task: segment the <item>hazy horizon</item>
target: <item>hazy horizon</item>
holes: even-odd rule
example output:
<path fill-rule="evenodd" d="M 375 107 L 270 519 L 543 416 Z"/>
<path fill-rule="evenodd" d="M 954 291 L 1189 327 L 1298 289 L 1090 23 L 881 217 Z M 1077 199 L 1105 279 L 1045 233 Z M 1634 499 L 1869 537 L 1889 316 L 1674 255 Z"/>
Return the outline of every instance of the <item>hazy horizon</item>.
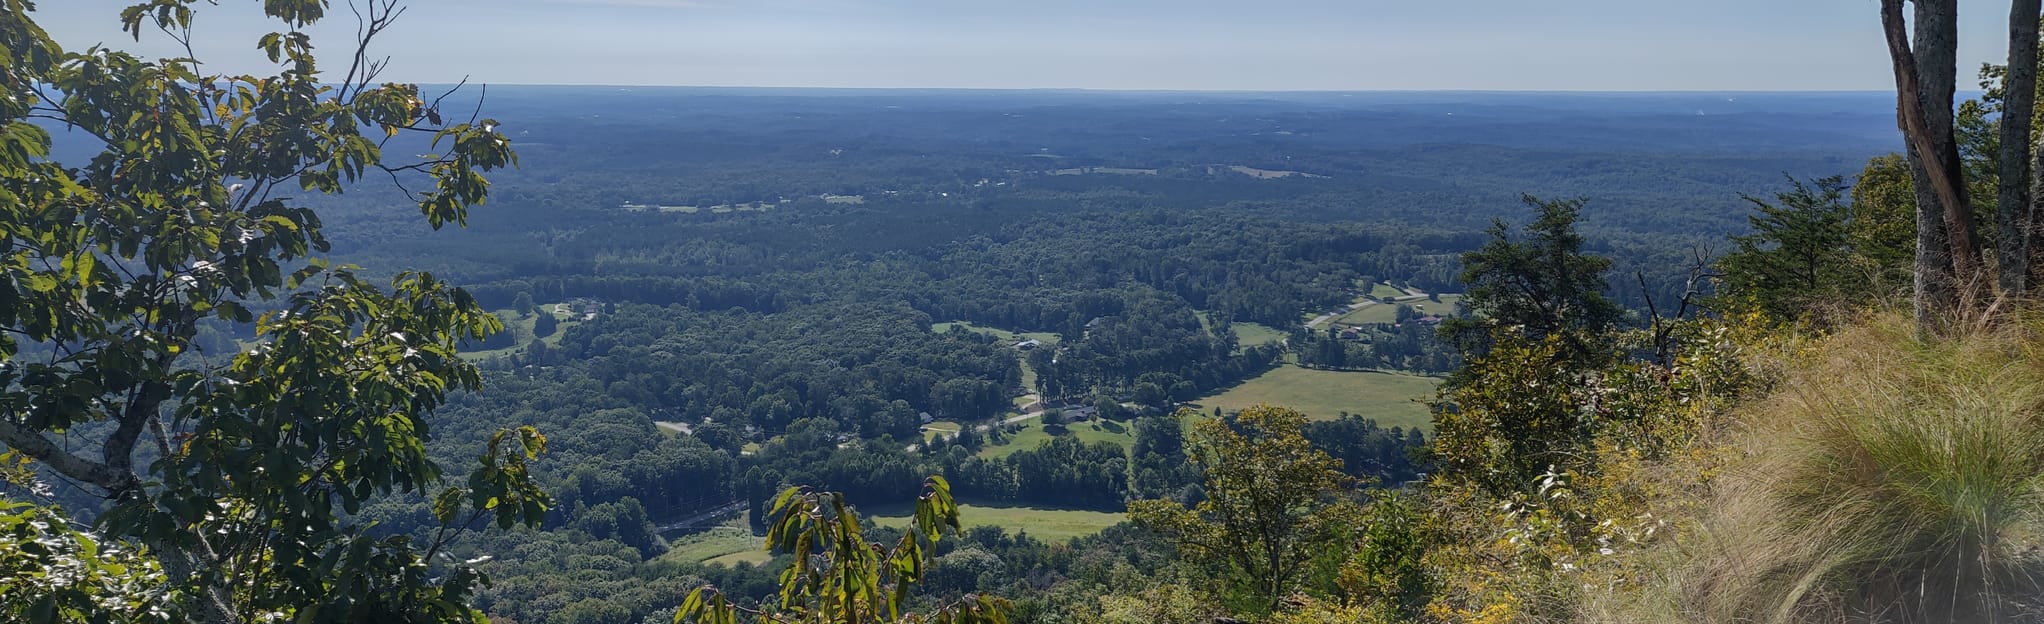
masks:
<path fill-rule="evenodd" d="M 394 60 L 384 79 L 447 84 L 464 78 L 491 84 L 799 88 L 1302 92 L 1431 91 L 1526 92 L 1781 92 L 1882 91 L 1893 85 L 1875 3 L 1865 0 L 1726 0 L 1712 4 L 1594 0 L 1538 4 L 1509 0 L 1415 3 L 1380 0 L 1274 0 L 1252 6 L 1220 0 L 1043 0 L 1031 3 L 906 0 L 420 0 L 373 50 Z M 63 44 L 78 49 L 99 42 L 151 56 L 183 56 L 159 34 L 136 43 L 119 30 L 116 14 L 133 0 L 70 0 L 41 3 L 36 18 Z M 195 51 L 221 71 L 259 73 L 271 66 L 253 46 L 255 37 L 274 28 L 252 2 L 200 7 Z M 2006 10 L 1980 0 L 1962 0 L 1961 84 L 1970 84 L 1979 64 L 2004 58 Z M 325 22 L 309 30 L 334 55 L 355 28 L 344 1 L 336 1 Z"/>

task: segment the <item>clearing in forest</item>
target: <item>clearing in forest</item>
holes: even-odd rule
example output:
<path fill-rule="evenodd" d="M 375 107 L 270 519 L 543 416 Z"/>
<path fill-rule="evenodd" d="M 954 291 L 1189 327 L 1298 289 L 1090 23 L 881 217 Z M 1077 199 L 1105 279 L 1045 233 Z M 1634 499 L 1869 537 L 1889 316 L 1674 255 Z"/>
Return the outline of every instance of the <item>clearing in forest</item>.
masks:
<path fill-rule="evenodd" d="M 1220 393 L 1194 402 L 1201 412 L 1210 413 L 1215 406 L 1227 411 L 1238 411 L 1253 405 L 1265 404 L 1293 409 L 1317 420 L 1332 420 L 1344 411 L 1376 420 L 1384 427 L 1430 428 L 1429 410 L 1419 401 L 1432 397 L 1440 379 L 1402 373 L 1330 371 L 1315 370 L 1285 365 Z"/>
<path fill-rule="evenodd" d="M 481 361 L 523 352 L 532 338 L 539 314 L 550 314 L 559 321 L 553 334 L 539 339 L 549 347 L 558 346 L 567 329 L 580 323 L 582 319 L 565 303 L 549 303 L 537 306 L 540 311 L 527 318 L 522 318 L 519 313 L 509 308 L 498 309 L 491 311 L 506 321 L 504 331 L 512 334 L 517 339 L 514 345 L 505 348 L 489 350 L 461 350 L 460 357 L 472 361 Z"/>
<path fill-rule="evenodd" d="M 1343 325 L 1364 325 L 1396 322 L 1396 305 L 1388 304 L 1373 304 L 1358 308 L 1333 320 L 1333 323 Z M 1461 295 L 1439 295 L 1439 302 L 1423 298 L 1401 301 L 1398 305 L 1412 306 L 1421 316 L 1430 315 L 1451 316 L 1455 314 Z"/>
<path fill-rule="evenodd" d="M 1085 422 L 1065 423 L 1063 433 L 1053 434 L 1038 420 L 1027 421 L 1018 432 L 1010 435 L 1006 444 L 996 445 L 988 442 L 976 455 L 985 459 L 1001 459 L 1020 451 L 1033 450 L 1057 437 L 1071 436 L 1086 444 L 1102 441 L 1112 442 L 1126 448 L 1134 442 L 1133 423 L 1109 421 L 1096 418 Z"/>
<path fill-rule="evenodd" d="M 992 526 L 1001 528 L 1012 534 L 1026 531 L 1030 536 L 1049 542 L 1058 542 L 1095 533 L 1125 520 L 1124 513 L 1040 507 L 960 503 L 959 508 L 960 523 L 967 528 L 978 526 Z M 906 528 L 912 516 L 912 509 L 905 505 L 878 506 L 874 505 L 862 505 L 859 510 L 880 527 Z"/>
<path fill-rule="evenodd" d="M 660 556 L 664 559 L 694 563 L 733 565 L 742 560 L 757 565 L 770 560 L 771 556 L 765 549 L 763 538 L 752 535 L 751 531 L 740 526 L 719 526 L 703 532 L 671 538 L 669 551 Z"/>

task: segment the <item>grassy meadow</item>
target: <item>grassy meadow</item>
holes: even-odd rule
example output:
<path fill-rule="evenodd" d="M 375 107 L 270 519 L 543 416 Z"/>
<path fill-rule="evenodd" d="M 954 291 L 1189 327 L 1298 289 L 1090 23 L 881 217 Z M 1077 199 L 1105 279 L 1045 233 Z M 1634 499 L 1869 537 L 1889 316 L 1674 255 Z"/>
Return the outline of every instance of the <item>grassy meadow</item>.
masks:
<path fill-rule="evenodd" d="M 1040 507 L 960 503 L 960 521 L 964 527 L 987 526 L 1001 527 L 1011 533 L 1025 533 L 1046 541 L 1060 541 L 1092 534 L 1125 520 L 1125 514 L 1117 512 L 1044 508 Z M 906 505 L 867 506 L 861 506 L 861 513 L 881 527 L 906 528 L 912 517 L 913 509 Z"/>
<path fill-rule="evenodd" d="M 1383 426 L 1426 427 L 1430 425 L 1429 413 L 1420 400 L 1431 397 L 1440 380 L 1434 378 L 1400 373 L 1321 371 L 1286 365 L 1213 396 L 1195 402 L 1203 412 L 1218 407 L 1227 411 L 1236 411 L 1256 404 L 1268 404 L 1297 410 L 1314 419 L 1334 419 L 1343 411 L 1375 419 Z"/>
<path fill-rule="evenodd" d="M 1134 442 L 1134 432 L 1131 424 L 1096 419 L 1088 422 L 1065 424 L 1066 431 L 1063 435 L 1076 437 L 1080 442 L 1089 444 L 1101 441 L 1112 442 L 1126 447 Z M 1023 450 L 1032 450 L 1056 437 L 1046 430 L 1040 421 L 1027 421 L 1019 432 L 1011 435 L 1007 444 L 999 445 L 988 444 L 979 451 L 978 456 L 987 459 L 999 459 Z"/>

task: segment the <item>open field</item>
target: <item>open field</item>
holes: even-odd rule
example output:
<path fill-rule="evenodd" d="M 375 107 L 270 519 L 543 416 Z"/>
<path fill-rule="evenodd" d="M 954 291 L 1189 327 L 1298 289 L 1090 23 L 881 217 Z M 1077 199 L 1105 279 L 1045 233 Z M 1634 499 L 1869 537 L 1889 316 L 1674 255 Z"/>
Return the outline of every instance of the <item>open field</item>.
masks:
<path fill-rule="evenodd" d="M 1333 324 L 1348 325 L 1363 325 L 1383 323 L 1393 323 L 1396 319 L 1396 305 L 1379 303 L 1365 306 L 1340 316 L 1333 320 Z"/>
<path fill-rule="evenodd" d="M 1381 298 L 1384 297 L 1397 297 L 1406 296 L 1405 292 L 1387 283 L 1379 282 L 1372 285 L 1368 296 Z"/>
<path fill-rule="evenodd" d="M 1121 513 L 1095 511 L 1016 506 L 992 506 L 960 503 L 960 522 L 964 527 L 993 526 L 1004 528 L 1010 533 L 1025 532 L 1034 537 L 1047 541 L 1060 541 L 1091 534 L 1124 521 L 1125 515 Z M 896 504 L 888 506 L 861 505 L 861 511 L 877 525 L 897 528 L 906 527 L 911 519 L 913 509 L 906 505 Z"/>
<path fill-rule="evenodd" d="M 1285 332 L 1259 323 L 1235 322 L 1230 324 L 1230 328 L 1236 333 L 1239 345 L 1246 347 L 1274 343 L 1284 340 L 1287 336 Z M 1208 312 L 1198 310 L 1195 314 L 1206 331 L 1213 332 L 1213 323 Z"/>
<path fill-rule="evenodd" d="M 1246 347 L 1275 343 L 1284 340 L 1287 336 L 1286 332 L 1257 323 L 1239 323 L 1232 323 L 1231 327 L 1236 334 L 1240 345 Z"/>
<path fill-rule="evenodd" d="M 1268 170 L 1239 165 L 1229 166 L 1231 171 L 1261 179 L 1277 179 L 1295 176 L 1310 178 L 1326 178 L 1326 176 L 1295 171 L 1281 170 Z"/>
<path fill-rule="evenodd" d="M 761 548 L 737 552 L 705 560 L 701 562 L 707 565 L 720 565 L 733 568 L 739 562 L 749 563 L 755 566 L 764 565 L 772 560 L 772 555 L 764 549 L 763 544 Z"/>
<path fill-rule="evenodd" d="M 1133 443 L 1134 433 L 1130 424 L 1094 419 L 1086 422 L 1066 424 L 1067 432 L 1063 435 L 1076 437 L 1080 442 L 1089 444 L 1100 441 L 1108 441 L 1127 447 Z M 1044 430 L 1042 422 L 1033 420 L 1026 423 L 1020 431 L 1010 437 L 1007 444 L 1001 445 L 989 444 L 981 449 L 977 456 L 989 459 L 1004 458 L 1022 450 L 1033 450 L 1056 437 Z"/>
<path fill-rule="evenodd" d="M 1286 365 L 1214 396 L 1206 397 L 1196 402 L 1204 412 L 1216 407 L 1232 412 L 1257 404 L 1268 404 L 1297 410 L 1315 419 L 1334 419 L 1343 411 L 1374 419 L 1384 426 L 1430 427 L 1430 416 L 1425 406 L 1417 401 L 1432 396 L 1439 379 L 1397 373 L 1320 371 Z"/>
<path fill-rule="evenodd" d="M 1107 167 L 1082 167 L 1080 168 L 1069 168 L 1052 171 L 1052 175 L 1074 175 L 1097 174 L 1122 175 L 1157 175 L 1158 169 L 1150 169 Z"/>
<path fill-rule="evenodd" d="M 1439 296 L 1439 303 L 1425 299 L 1415 300 L 1407 303 L 1424 314 L 1432 314 L 1446 316 L 1451 316 L 1455 314 L 1462 295 L 1444 294 Z"/>
<path fill-rule="evenodd" d="M 1396 304 L 1375 304 L 1360 308 L 1335 319 L 1333 323 L 1348 325 L 1361 325 L 1396 322 Z M 1439 304 L 1425 298 L 1401 302 L 1401 304 L 1411 306 L 1422 315 L 1430 314 L 1451 315 L 1456 311 L 1456 304 L 1460 299 L 1461 295 L 1441 295 Z"/>
<path fill-rule="evenodd" d="M 580 323 L 582 318 L 571 312 L 563 314 L 556 311 L 561 304 L 547 303 L 538 306 L 541 311 L 528 318 L 521 318 L 518 313 L 508 308 L 491 311 L 506 320 L 504 331 L 512 333 L 520 339 L 517 344 L 503 349 L 464 351 L 460 354 L 463 358 L 473 361 L 485 360 L 523 351 L 531 339 L 538 314 L 553 314 L 559 322 L 554 333 L 540 340 L 550 347 L 557 346 L 568 329 Z"/>
<path fill-rule="evenodd" d="M 753 535 L 747 529 L 736 526 L 721 526 L 702 532 L 670 539 L 670 550 L 660 557 L 676 561 L 731 564 L 740 561 L 748 561 L 757 564 L 767 561 L 771 557 L 764 549 L 763 539 Z"/>
<path fill-rule="evenodd" d="M 954 435 L 962 429 L 958 423 L 949 421 L 935 421 L 922 425 L 921 430 L 926 441 L 941 435 L 948 437 Z"/>
<path fill-rule="evenodd" d="M 935 323 L 930 327 L 933 333 L 949 332 L 953 326 L 962 327 L 969 331 L 993 336 L 1004 341 L 1017 342 L 1024 339 L 1034 339 L 1049 345 L 1055 345 L 1061 340 L 1058 334 L 1046 332 L 1016 332 L 994 328 L 981 327 L 965 321 Z"/>

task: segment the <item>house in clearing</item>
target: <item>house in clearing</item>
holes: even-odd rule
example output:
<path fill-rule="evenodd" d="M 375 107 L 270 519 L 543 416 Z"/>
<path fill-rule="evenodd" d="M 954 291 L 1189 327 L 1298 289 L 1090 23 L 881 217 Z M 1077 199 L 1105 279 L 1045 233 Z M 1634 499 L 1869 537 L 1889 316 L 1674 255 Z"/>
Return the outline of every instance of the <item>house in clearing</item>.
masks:
<path fill-rule="evenodd" d="M 1014 348 L 1022 351 L 1029 351 L 1041 346 L 1042 343 L 1038 340 L 1034 339 L 1025 339 L 1013 345 Z"/>

